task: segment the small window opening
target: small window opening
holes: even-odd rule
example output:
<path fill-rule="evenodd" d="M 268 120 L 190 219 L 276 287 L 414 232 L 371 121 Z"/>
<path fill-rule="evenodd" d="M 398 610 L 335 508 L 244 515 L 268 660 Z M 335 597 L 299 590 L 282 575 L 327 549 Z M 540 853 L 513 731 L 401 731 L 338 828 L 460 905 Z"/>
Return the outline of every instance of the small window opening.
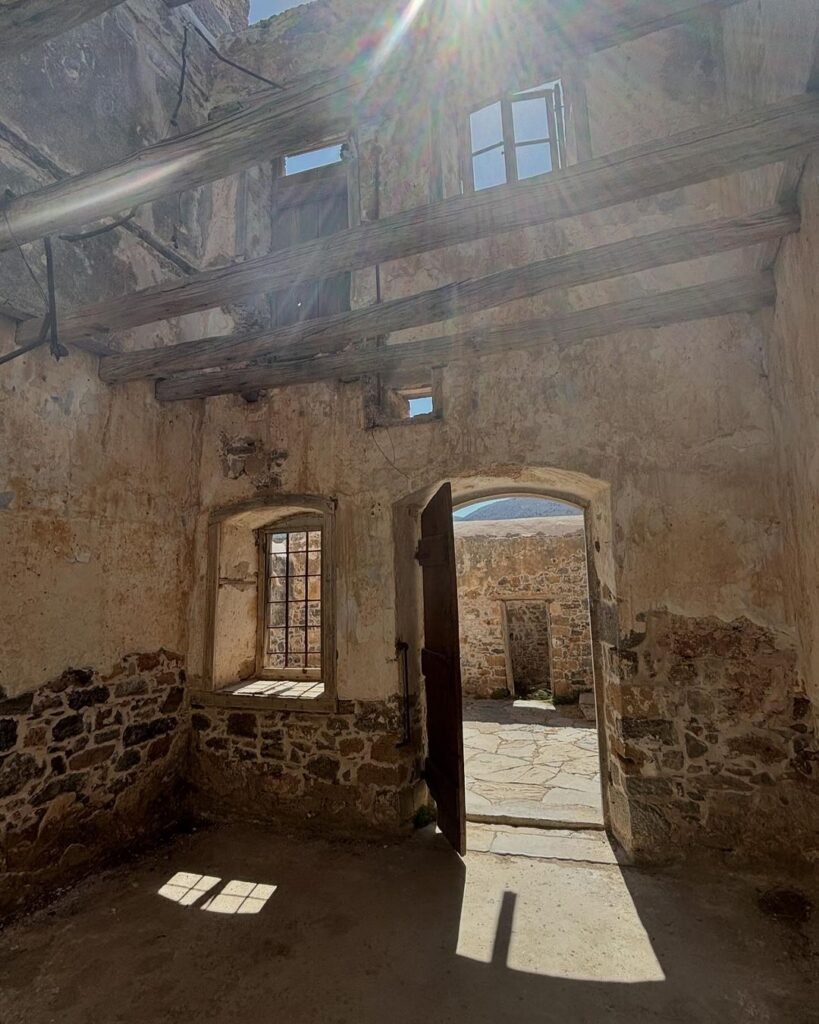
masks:
<path fill-rule="evenodd" d="M 470 113 L 469 121 L 470 154 L 468 170 L 473 189 L 477 191 L 551 172 L 565 167 L 565 134 L 563 92 L 560 80 L 556 80 L 541 86 L 507 95 Z"/>
<path fill-rule="evenodd" d="M 410 385 L 405 383 L 405 379 L 397 381 L 388 377 L 370 379 L 364 391 L 366 424 L 369 428 L 376 427 L 426 422 L 441 419 L 443 412 L 441 377 L 440 369 L 435 369 L 426 374 L 427 382 L 414 382 Z"/>
<path fill-rule="evenodd" d="M 431 415 L 434 410 L 434 402 L 431 387 L 414 390 L 404 391 L 398 391 L 399 396 L 405 400 L 407 407 L 407 418 L 411 419 L 421 416 Z"/>
<path fill-rule="evenodd" d="M 286 156 L 284 162 L 284 176 L 292 176 L 310 170 L 342 162 L 342 144 L 336 144 L 299 154 Z"/>

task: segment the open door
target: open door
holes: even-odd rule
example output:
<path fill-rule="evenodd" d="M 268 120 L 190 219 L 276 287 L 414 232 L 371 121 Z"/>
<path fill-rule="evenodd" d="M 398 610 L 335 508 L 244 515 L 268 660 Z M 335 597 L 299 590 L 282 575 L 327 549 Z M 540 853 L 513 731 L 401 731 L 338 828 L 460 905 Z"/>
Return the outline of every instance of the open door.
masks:
<path fill-rule="evenodd" d="M 421 536 L 417 556 L 423 572 L 424 642 L 422 653 L 422 668 L 426 683 L 426 717 L 428 746 L 425 779 L 438 808 L 438 827 L 459 854 L 464 854 L 466 849 L 464 768 L 459 633 L 451 486 L 447 482 L 432 498 L 421 515 Z"/>

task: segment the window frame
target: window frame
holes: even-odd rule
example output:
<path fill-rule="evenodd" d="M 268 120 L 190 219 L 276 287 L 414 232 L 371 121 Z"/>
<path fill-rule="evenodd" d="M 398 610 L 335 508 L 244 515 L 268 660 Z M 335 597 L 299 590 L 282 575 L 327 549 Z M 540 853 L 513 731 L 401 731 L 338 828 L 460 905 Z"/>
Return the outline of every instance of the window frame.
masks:
<path fill-rule="evenodd" d="M 291 239 L 277 244 L 277 221 L 291 211 L 327 200 L 344 198 L 346 206 L 346 226 L 338 231 L 346 230 L 356 225 L 355 210 L 352 198 L 357 192 L 357 162 L 353 156 L 353 146 L 350 138 L 345 137 L 316 148 L 320 149 L 337 144 L 342 148 L 341 160 L 287 175 L 285 171 L 286 156 L 274 161 L 269 215 L 271 252 L 289 248 L 304 243 Z M 288 326 L 352 308 L 352 273 L 343 271 L 338 274 L 306 283 L 306 291 L 315 298 L 307 305 L 304 315 L 293 316 L 281 313 L 288 308 L 283 303 L 284 297 L 293 289 L 280 289 L 266 292 L 266 300 L 272 326 Z M 341 289 L 346 293 L 341 303 L 342 309 L 322 313 L 322 287 L 334 287 L 329 283 L 338 278 L 347 280 Z M 313 151 L 312 149 L 288 155 L 299 156 Z M 333 233 L 318 237 L 331 237 Z"/>
<path fill-rule="evenodd" d="M 337 711 L 336 556 L 336 499 L 308 494 L 284 494 L 276 496 L 261 496 L 212 509 L 208 517 L 207 566 L 203 677 L 201 687 L 191 687 L 192 706 L 200 705 L 255 710 L 266 707 L 270 710 L 328 714 Z M 217 633 L 223 527 L 246 517 L 259 517 L 248 530 L 255 535 L 267 525 L 279 524 L 295 515 L 302 516 L 320 516 L 323 520 L 322 582 L 323 586 L 322 615 L 322 667 L 323 695 L 310 699 L 270 694 L 242 694 L 233 691 L 244 684 L 238 674 L 234 681 L 217 683 L 215 677 L 215 653 L 218 640 Z M 256 616 L 252 626 L 258 637 L 258 579 L 256 585 Z"/>
<path fill-rule="evenodd" d="M 328 589 L 326 549 L 326 528 L 325 517 L 319 513 L 298 513 L 281 519 L 276 519 L 257 529 L 256 536 L 259 555 L 257 606 L 256 678 L 260 680 L 283 680 L 325 682 L 325 667 L 327 643 L 325 602 Z M 265 667 L 265 656 L 266 634 L 269 628 L 267 624 L 267 614 L 270 603 L 268 596 L 270 553 L 268 540 L 273 534 L 319 532 L 321 536 L 321 594 L 319 600 L 321 612 L 321 661 L 319 669 L 311 668 L 286 667 L 280 669 Z M 305 652 L 307 647 L 306 631 L 309 627 L 305 621 Z M 290 630 L 286 623 L 285 630 Z"/>
<path fill-rule="evenodd" d="M 565 126 L 565 85 L 563 79 L 558 77 L 551 80 L 551 84 L 524 89 L 508 90 L 497 96 L 486 99 L 467 108 L 465 114 L 465 145 L 463 153 L 463 180 L 469 192 L 484 191 L 523 181 L 527 181 L 563 170 L 567 165 Z M 544 99 L 550 133 L 550 138 L 516 141 L 514 131 L 513 105 L 516 101 Z M 500 105 L 502 136 L 499 142 L 473 150 L 471 119 L 472 115 L 496 104 Z M 475 189 L 474 158 L 498 148 L 502 150 L 506 177 L 505 181 L 479 190 Z M 549 144 L 552 166 L 551 170 L 523 179 L 519 177 L 517 150 L 520 147 Z"/>

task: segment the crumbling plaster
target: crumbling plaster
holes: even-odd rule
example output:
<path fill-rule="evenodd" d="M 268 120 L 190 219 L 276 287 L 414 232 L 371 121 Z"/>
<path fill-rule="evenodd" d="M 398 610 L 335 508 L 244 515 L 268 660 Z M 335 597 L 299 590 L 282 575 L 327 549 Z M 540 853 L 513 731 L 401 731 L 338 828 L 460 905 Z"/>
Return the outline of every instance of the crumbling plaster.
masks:
<path fill-rule="evenodd" d="M 757 667 L 778 707 L 802 696 L 803 684 L 792 670 L 793 622 L 786 609 L 783 508 L 766 360 L 769 323 L 765 316 L 730 316 L 545 350 L 450 363 L 442 373 L 446 415 L 438 422 L 364 431 L 360 383 L 318 384 L 273 392 L 251 407 L 237 397 L 208 400 L 203 431 L 202 506 L 196 561 L 199 568 L 190 633 L 201 638 L 204 577 L 204 514 L 209 507 L 242 501 L 255 491 L 249 479 L 227 479 L 218 461 L 218 437 L 253 436 L 263 450 L 289 452 L 281 470 L 281 492 L 324 494 L 338 499 L 339 555 L 338 688 L 343 699 L 382 700 L 401 691 L 394 646 L 396 636 L 417 644 L 418 596 L 409 562 L 418 522 L 403 520 L 442 479 L 516 479 L 521 487 L 556 470 L 593 480 L 596 493 L 610 493 L 612 566 L 605 593 L 617 603 L 617 643 L 638 644 L 648 666 L 668 621 L 697 638 L 678 657 L 719 658 L 721 623 L 744 636 L 742 659 L 773 647 L 790 668 L 771 676 L 760 653 Z M 593 156 L 697 125 L 737 109 L 731 34 L 738 31 L 800 37 L 791 61 L 761 62 L 783 78 L 770 97 L 802 91 L 809 63 L 808 29 L 817 17 L 802 4 L 765 4 L 762 23 L 746 3 L 734 12 L 656 34 L 584 60 Z M 465 104 L 512 85 L 534 85 L 545 76 L 536 36 L 515 35 L 512 55 L 498 51 L 510 34 L 483 32 L 483 49 L 469 45 L 469 25 L 444 64 L 404 76 L 400 117 L 365 117 L 359 127 L 357 154 L 362 219 L 388 215 L 461 190 L 457 164 L 458 127 Z M 668 226 L 704 221 L 773 204 L 780 175 L 763 170 L 591 215 L 389 263 L 380 268 L 381 296 L 388 299 L 561 252 Z M 623 705 L 614 692 L 626 671 L 604 646 L 596 651 L 608 737 L 612 742 L 610 812 L 618 833 L 643 855 L 672 850 L 675 831 L 696 843 L 712 829 L 701 784 L 687 804 L 682 793 L 701 765 L 686 761 L 678 722 L 685 721 L 684 693 L 663 708 L 669 717 L 658 742 L 648 730 L 636 744 L 659 742 L 668 757 L 634 757 L 623 739 L 641 728 L 625 721 L 641 704 Z M 391 344 L 474 324 L 506 322 L 740 273 L 765 262 L 766 249 L 756 248 L 515 303 L 479 315 L 394 335 Z M 286 78 L 292 70 L 290 51 L 277 44 L 276 20 L 232 43 L 231 54 L 251 54 L 264 74 Z M 347 52 L 322 7 L 303 12 L 294 36 L 322 55 Z M 374 277 L 367 272 L 353 275 L 353 304 L 368 305 L 375 297 Z M 764 799 L 777 800 L 791 781 L 762 775 Z M 431 136 L 428 114 L 435 93 L 443 95 L 441 132 Z M 709 733 L 719 747 L 731 718 L 715 712 Z M 780 727 L 797 743 L 802 722 L 784 712 Z M 724 661 L 724 670 L 738 688 L 748 667 Z M 794 770 L 795 785 L 812 793 L 811 771 Z M 738 817 L 728 829 L 736 846 L 743 846 L 743 823 Z M 807 819 L 816 814 L 815 795 L 799 800 Z M 510 65 L 521 69 L 522 82 L 503 80 Z M 638 679 L 647 700 L 653 679 L 650 671 Z M 226 96 L 236 76 L 220 76 Z M 548 72 L 564 74 L 558 54 Z M 727 774 L 719 782 L 730 795 L 733 784 Z M 396 538 L 406 549 L 391 560 Z M 653 792 L 645 777 L 662 776 Z M 672 681 L 682 668 L 666 665 Z M 662 624 L 645 632 L 657 614 Z"/>

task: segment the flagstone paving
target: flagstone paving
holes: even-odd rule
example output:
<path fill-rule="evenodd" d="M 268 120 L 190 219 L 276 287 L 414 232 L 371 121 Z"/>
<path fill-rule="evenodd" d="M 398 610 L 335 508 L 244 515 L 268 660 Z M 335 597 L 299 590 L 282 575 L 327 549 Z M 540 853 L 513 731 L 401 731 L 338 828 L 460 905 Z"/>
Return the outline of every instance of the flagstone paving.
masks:
<path fill-rule="evenodd" d="M 603 818 L 599 771 L 597 731 L 593 723 L 572 717 L 544 701 L 465 701 L 464 710 L 464 744 L 467 817 L 473 821 L 490 821 L 511 824 L 537 823 L 551 827 L 561 826 L 603 828 Z"/>

